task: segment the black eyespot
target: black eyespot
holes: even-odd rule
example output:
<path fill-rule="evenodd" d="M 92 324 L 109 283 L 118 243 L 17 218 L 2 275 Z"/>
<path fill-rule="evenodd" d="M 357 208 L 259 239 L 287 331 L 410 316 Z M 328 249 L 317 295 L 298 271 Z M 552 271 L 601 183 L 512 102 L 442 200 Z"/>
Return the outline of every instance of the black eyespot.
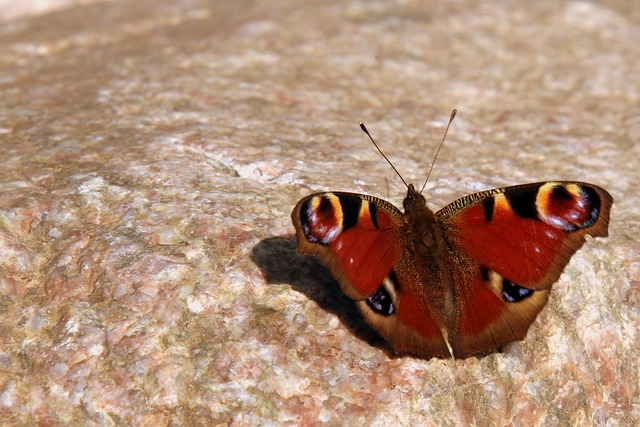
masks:
<path fill-rule="evenodd" d="M 560 202 L 565 202 L 574 200 L 574 197 L 572 193 L 568 191 L 568 189 L 563 185 L 558 185 L 553 187 L 552 191 L 550 196 L 552 200 Z"/>
<path fill-rule="evenodd" d="M 333 213 L 333 206 L 329 197 L 321 196 L 320 198 L 320 202 L 317 209 L 319 213 L 320 213 L 324 216 L 328 215 Z M 304 210 L 306 211 L 310 205 L 313 199 L 309 199 L 305 204 L 304 206 Z"/>
<path fill-rule="evenodd" d="M 395 308 L 393 304 L 391 296 L 382 285 L 375 293 L 368 297 L 366 301 L 368 306 L 374 311 L 382 315 L 390 315 L 395 312 Z"/>
<path fill-rule="evenodd" d="M 512 282 L 507 279 L 503 279 L 502 284 L 503 287 L 502 292 L 504 299 L 509 302 L 518 302 L 527 298 L 533 295 L 534 291 L 520 286 Z"/>

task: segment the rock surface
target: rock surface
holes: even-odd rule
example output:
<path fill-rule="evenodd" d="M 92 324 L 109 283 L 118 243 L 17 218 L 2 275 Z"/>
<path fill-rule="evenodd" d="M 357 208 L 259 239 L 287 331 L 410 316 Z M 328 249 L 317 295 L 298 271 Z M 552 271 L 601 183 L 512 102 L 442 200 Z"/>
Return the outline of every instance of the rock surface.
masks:
<path fill-rule="evenodd" d="M 203 0 L 125 0 L 116 2 L 65 1 L 38 2 L 38 9 L 12 9 L 25 2 L 7 1 L 0 4 L 0 407 L 2 423 L 21 425 L 315 425 L 630 425 L 640 423 L 640 369 L 638 359 L 640 315 L 640 73 L 640 8 L 632 2 L 608 1 L 385 2 L 335 1 L 208 2 Z M 452 107 L 460 109 L 425 192 L 433 209 L 465 194 L 497 186 L 549 179 L 581 179 L 606 187 L 615 198 L 608 240 L 592 240 L 574 256 L 525 340 L 508 346 L 503 353 L 457 361 L 394 356 L 389 347 L 365 326 L 333 280 L 312 258 L 296 256 L 289 214 L 297 199 L 315 189 L 367 192 L 401 204 L 404 188 L 360 131 L 356 123 L 362 119 L 407 181 L 423 181 Z"/>

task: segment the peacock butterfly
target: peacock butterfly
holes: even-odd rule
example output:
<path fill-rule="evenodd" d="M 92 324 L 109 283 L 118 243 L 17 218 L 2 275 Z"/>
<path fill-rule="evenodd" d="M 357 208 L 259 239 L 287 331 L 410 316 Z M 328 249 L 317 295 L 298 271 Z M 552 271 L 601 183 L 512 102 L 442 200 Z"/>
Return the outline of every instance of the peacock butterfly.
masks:
<path fill-rule="evenodd" d="M 366 322 L 388 341 L 397 353 L 409 353 L 425 357 L 464 357 L 492 352 L 510 342 L 523 339 L 530 325 L 546 303 L 552 284 L 556 282 L 571 257 L 585 242 L 585 235 L 606 237 L 613 198 L 605 189 L 583 182 L 556 181 L 532 183 L 483 191 L 462 197 L 434 213 L 427 207 L 424 196 L 410 183 L 403 203 L 404 213 L 387 201 L 367 195 L 343 192 L 323 192 L 309 195 L 298 202 L 292 212 L 299 252 L 318 255 L 339 283 L 343 292 L 353 300 Z"/>

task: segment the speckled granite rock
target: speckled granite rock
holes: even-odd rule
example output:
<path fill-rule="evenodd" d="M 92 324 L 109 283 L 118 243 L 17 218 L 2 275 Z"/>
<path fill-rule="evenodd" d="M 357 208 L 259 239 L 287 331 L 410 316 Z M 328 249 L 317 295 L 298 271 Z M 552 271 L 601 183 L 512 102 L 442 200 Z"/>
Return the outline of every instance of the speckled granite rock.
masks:
<path fill-rule="evenodd" d="M 637 71 L 640 8 L 630 1 L 450 2 L 269 2 L 143 1 L 125 0 L 59 9 L 49 14 L 15 17 L 0 24 L 0 414 L 4 424 L 195 425 L 359 425 L 631 425 L 639 422 L 640 207 L 640 76 Z M 525 340 L 507 347 L 503 353 L 457 361 L 394 356 L 388 345 L 368 329 L 325 270 L 313 258 L 296 256 L 289 214 L 298 197 L 325 188 L 373 193 L 400 204 L 404 188 L 356 126 L 363 119 L 408 181 L 422 181 L 452 107 L 460 110 L 427 189 L 430 205 L 435 209 L 466 193 L 502 185 L 553 178 L 586 180 L 605 186 L 616 198 L 608 240 L 591 240 L 571 261 Z"/>

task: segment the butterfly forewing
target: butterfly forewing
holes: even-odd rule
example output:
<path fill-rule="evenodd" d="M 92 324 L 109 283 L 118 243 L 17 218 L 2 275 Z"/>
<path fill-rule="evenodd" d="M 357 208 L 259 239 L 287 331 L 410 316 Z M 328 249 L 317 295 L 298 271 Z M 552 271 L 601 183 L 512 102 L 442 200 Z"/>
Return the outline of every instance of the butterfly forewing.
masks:
<path fill-rule="evenodd" d="M 610 210 L 613 200 L 605 190 L 594 185 L 578 182 L 541 182 L 497 189 L 470 195 L 456 201 L 436 213 L 448 246 L 464 253 L 482 265 L 486 266 L 519 285 L 531 289 L 543 289 L 555 282 L 570 258 L 584 243 L 586 234 L 603 237 L 607 235 Z"/>
<path fill-rule="evenodd" d="M 299 251 L 319 255 L 321 259 L 330 269 L 341 285 L 343 292 L 352 299 L 361 300 L 375 293 L 391 270 L 397 259 L 400 249 L 398 230 L 402 223 L 401 212 L 391 205 L 383 203 L 377 199 L 369 199 L 361 195 L 350 193 L 327 192 L 310 195 L 301 200 L 293 210 L 292 217 L 296 229 Z"/>

